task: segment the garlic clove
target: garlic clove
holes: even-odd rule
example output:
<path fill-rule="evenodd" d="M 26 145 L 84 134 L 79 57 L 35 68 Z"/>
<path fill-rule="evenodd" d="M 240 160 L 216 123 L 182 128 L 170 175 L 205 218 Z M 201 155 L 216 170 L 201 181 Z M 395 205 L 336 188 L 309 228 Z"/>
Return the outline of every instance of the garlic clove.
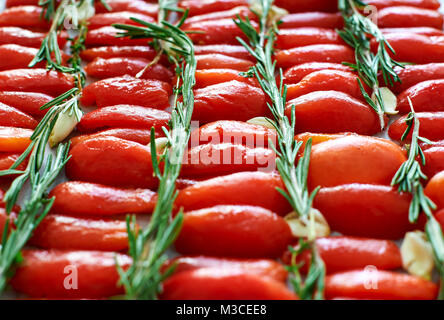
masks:
<path fill-rule="evenodd" d="M 434 259 L 433 252 L 432 248 L 430 244 L 427 240 L 425 233 L 420 231 L 415 231 L 406 233 L 401 248 L 401 253 L 403 268 L 411 274 L 421 277 L 430 281 L 434 267 Z"/>
<path fill-rule="evenodd" d="M 49 143 L 52 148 L 69 136 L 79 121 L 78 117 L 75 112 L 71 112 L 70 110 L 66 110 L 66 111 L 59 114 L 55 124 L 49 138 Z"/>
<path fill-rule="evenodd" d="M 168 144 L 168 138 L 164 137 L 159 138 L 155 139 L 155 143 L 157 152 L 160 153 L 165 149 Z M 148 144 L 148 148 L 151 149 L 151 144 L 152 143 Z"/>
<path fill-rule="evenodd" d="M 270 129 L 276 130 L 275 128 L 268 118 L 264 117 L 256 117 L 247 121 L 247 123 L 255 125 L 258 125 L 266 127 Z"/>
<path fill-rule="evenodd" d="M 298 217 L 295 212 L 288 214 L 285 219 L 289 226 L 291 230 L 294 237 L 301 238 L 307 238 L 312 240 L 319 237 L 326 237 L 330 235 L 330 228 L 327 221 L 321 213 L 316 209 L 311 209 L 309 216 Z"/>
<path fill-rule="evenodd" d="M 398 111 L 396 110 L 397 104 L 397 98 L 395 94 L 388 88 L 387 87 L 383 87 L 379 89 L 382 99 L 384 103 L 385 111 L 386 114 L 393 115 L 398 114 Z M 373 93 L 371 99 L 377 104 L 377 100 L 375 94 Z"/>

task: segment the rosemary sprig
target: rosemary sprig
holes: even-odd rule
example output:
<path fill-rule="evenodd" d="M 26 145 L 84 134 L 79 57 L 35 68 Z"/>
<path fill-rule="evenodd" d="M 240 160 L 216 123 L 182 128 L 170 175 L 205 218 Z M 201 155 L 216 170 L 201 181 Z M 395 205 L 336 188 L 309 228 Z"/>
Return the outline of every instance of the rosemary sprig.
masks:
<path fill-rule="evenodd" d="M 151 142 L 152 161 L 155 174 L 159 179 L 158 200 L 152 217 L 147 227 L 138 231 L 135 226 L 135 218 L 127 218 L 129 245 L 129 252 L 133 260 L 131 267 L 126 272 L 118 265 L 121 282 L 125 287 L 127 299 L 155 300 L 161 291 L 162 282 L 171 274 L 171 269 L 162 273 L 161 268 L 166 259 L 165 252 L 173 243 L 181 229 L 183 218 L 183 211 L 179 212 L 173 220 L 172 215 L 173 204 L 177 196 L 176 181 L 179 175 L 184 154 L 191 133 L 191 120 L 194 104 L 193 88 L 195 84 L 195 72 L 197 63 L 194 54 L 193 43 L 184 32 L 178 29 L 186 17 L 186 13 L 177 26 L 164 20 L 168 11 L 178 11 L 171 6 L 175 1 L 161 1 L 159 3 L 160 10 L 164 12 L 160 16 L 159 25 L 149 23 L 136 19 L 132 19 L 143 26 L 114 25 L 117 29 L 126 30 L 120 35 L 135 38 L 152 38 L 159 42 L 159 47 L 161 51 L 165 52 L 176 65 L 176 71 L 179 77 L 175 90 L 174 106 L 169 125 L 170 129 L 162 128 L 168 140 L 167 145 L 158 161 L 154 129 L 152 129 Z M 177 101 L 180 93 L 182 94 L 183 102 Z M 159 167 L 160 161 L 164 166 L 162 173 Z"/>
<path fill-rule="evenodd" d="M 427 180 L 427 176 L 421 171 L 421 166 L 426 164 L 425 157 L 419 143 L 434 144 L 429 140 L 419 136 L 420 124 L 410 98 L 408 98 L 411 110 L 406 119 L 407 128 L 400 140 L 404 141 L 411 132 L 412 134 L 411 143 L 408 148 L 408 158 L 396 173 L 392 181 L 392 186 L 398 186 L 399 192 L 407 192 L 412 194 L 412 199 L 409 210 L 409 219 L 411 223 L 417 223 L 420 213 L 423 211 L 427 218 L 425 229 L 427 237 L 432 247 L 434 254 L 436 267 L 440 275 L 441 283 L 439 297 L 440 301 L 444 299 L 444 236 L 440 225 L 434 216 L 433 211 L 437 208 L 433 201 L 425 195 L 422 181 Z M 421 160 L 421 163 L 417 160 L 418 156 Z"/>
<path fill-rule="evenodd" d="M 248 17 L 243 20 L 239 15 L 235 21 L 237 25 L 249 39 L 249 45 L 239 37 L 238 41 L 255 57 L 257 64 L 249 71 L 247 76 L 256 76 L 263 90 L 269 97 L 272 102 L 267 104 L 273 115 L 274 119 L 267 119 L 277 131 L 278 143 L 277 147 L 270 142 L 277 156 L 276 165 L 287 190 L 279 189 L 280 193 L 288 200 L 296 214 L 300 217 L 312 215 L 312 203 L 318 189 L 310 194 L 307 188 L 307 177 L 311 151 L 311 140 L 307 142 L 303 156 L 296 165 L 297 155 L 303 143 L 294 140 L 296 122 L 294 105 L 292 109 L 292 115 L 290 120 L 285 114 L 287 88 L 283 83 L 282 70 L 280 70 L 281 78 L 280 87 L 276 83 L 275 77 L 276 69 L 276 62 L 272 59 L 276 37 L 278 31 L 276 23 L 269 23 L 268 19 L 272 9 L 273 0 L 260 0 L 260 13 L 253 11 L 258 17 L 260 24 L 260 31 L 255 30 Z M 325 267 L 316 250 L 314 239 L 310 239 L 305 248 L 309 247 L 312 251 L 313 258 L 308 277 L 303 285 L 302 278 L 293 273 L 291 281 L 294 285 L 294 289 L 300 298 L 311 299 L 322 299 L 324 283 Z"/>
<path fill-rule="evenodd" d="M 389 52 L 395 53 L 393 49 L 375 23 L 360 13 L 359 9 L 365 7 L 365 3 L 359 0 L 339 0 L 339 10 L 342 14 L 345 25 L 344 29 L 337 31 L 344 41 L 354 49 L 356 64 L 344 63 L 359 73 L 358 81 L 363 95 L 367 102 L 377 113 L 380 119 L 381 129 L 385 127 L 384 114 L 392 110 L 387 110 L 384 102 L 378 77 L 379 73 L 382 74 L 385 84 L 392 86 L 394 82 L 400 82 L 401 80 L 395 71 L 395 67 L 403 67 L 403 65 L 391 58 Z M 371 37 L 374 37 L 378 43 L 378 49 L 375 55 L 371 50 L 370 45 Z M 373 90 L 374 100 L 368 95 L 364 88 L 362 81 Z"/>

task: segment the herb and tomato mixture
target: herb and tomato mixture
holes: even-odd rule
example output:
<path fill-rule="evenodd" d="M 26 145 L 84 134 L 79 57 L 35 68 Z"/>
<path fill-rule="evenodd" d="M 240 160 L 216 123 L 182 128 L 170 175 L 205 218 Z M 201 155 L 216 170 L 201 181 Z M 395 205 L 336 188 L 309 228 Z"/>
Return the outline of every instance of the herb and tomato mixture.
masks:
<path fill-rule="evenodd" d="M 21 297 L 43 299 L 257 299 L 261 300 L 334 299 L 444 299 L 444 47 L 443 18 L 438 0 L 163 0 L 6 0 L 6 9 L 0 13 L 0 197 L 0 293 L 13 292 Z"/>

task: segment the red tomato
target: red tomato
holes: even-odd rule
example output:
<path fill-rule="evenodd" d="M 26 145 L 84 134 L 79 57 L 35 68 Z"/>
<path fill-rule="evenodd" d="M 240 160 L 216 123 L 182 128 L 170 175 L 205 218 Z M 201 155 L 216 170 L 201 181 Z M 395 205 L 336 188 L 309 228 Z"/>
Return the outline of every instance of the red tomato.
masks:
<path fill-rule="evenodd" d="M 391 90 L 397 94 L 398 94 L 424 81 L 433 80 L 438 80 L 444 78 L 444 63 L 429 63 L 431 64 L 417 65 L 407 65 L 403 68 L 397 68 L 396 71 L 402 82 L 396 82 Z"/>
<path fill-rule="evenodd" d="M 274 4 L 279 7 L 286 9 L 292 13 L 312 11 L 334 12 L 338 11 L 338 5 L 337 1 L 333 0 L 300 0 L 296 1 L 292 0 L 276 0 Z"/>
<path fill-rule="evenodd" d="M 176 251 L 185 254 L 199 254 L 226 257 L 255 258 L 276 257 L 283 253 L 291 241 L 292 237 L 290 228 L 283 218 L 268 210 L 260 207 L 246 206 L 216 206 L 209 208 L 186 212 L 184 216 L 183 226 L 175 243 Z"/>
<path fill-rule="evenodd" d="M 239 144 L 246 145 L 250 147 L 269 147 L 269 140 L 276 144 L 277 138 L 276 131 L 260 125 L 256 125 L 238 121 L 217 121 L 203 126 L 195 130 L 191 133 L 190 144 L 193 146 L 201 144 L 211 143 L 215 144 L 226 143 Z"/>
<path fill-rule="evenodd" d="M 197 64 L 197 69 L 229 69 L 243 71 L 248 71 L 255 64 L 248 60 L 241 59 L 228 56 L 223 54 L 219 54 L 213 53 L 215 54 L 198 55 L 196 56 Z"/>
<path fill-rule="evenodd" d="M 169 107 L 169 96 L 172 92 L 171 86 L 167 83 L 156 80 L 151 80 L 139 79 L 128 76 L 112 78 L 98 81 L 88 86 L 83 90 L 83 94 L 81 100 L 82 104 L 89 106 L 96 104 L 99 108 L 103 107 L 121 104 L 127 104 L 136 105 L 158 109 L 164 109 Z"/>
<path fill-rule="evenodd" d="M 72 147 L 77 144 L 85 140 L 94 139 L 98 137 L 114 137 L 135 142 L 145 145 L 149 144 L 151 140 L 151 130 L 147 129 L 120 128 L 116 128 L 112 129 L 109 129 L 97 132 L 97 133 L 83 135 L 71 138 L 71 145 Z M 156 138 L 160 136 L 160 134 L 156 133 Z"/>
<path fill-rule="evenodd" d="M 261 89 L 238 81 L 232 81 L 218 84 L 195 90 L 195 99 L 193 119 L 198 120 L 203 124 L 219 120 L 233 120 L 246 121 L 252 118 L 267 115 L 268 111 L 265 95 Z"/>
<path fill-rule="evenodd" d="M 240 75 L 239 71 L 231 69 L 227 69 L 211 69 L 197 70 L 195 74 L 196 83 L 195 88 L 197 89 L 209 86 L 216 84 L 227 82 L 234 80 L 241 82 L 244 82 L 250 85 L 259 87 L 259 84 L 256 78 L 247 78 L 241 75 Z"/>
<path fill-rule="evenodd" d="M 70 181 L 58 185 L 50 192 L 50 197 L 55 197 L 55 201 L 51 212 L 73 215 L 100 216 L 104 216 L 131 213 L 152 213 L 156 200 L 156 193 L 150 190 L 144 189 L 120 189 L 97 184 L 74 181 Z"/>
<path fill-rule="evenodd" d="M 362 270 L 357 271 L 352 271 L 334 274 L 326 277 L 325 286 L 325 295 L 327 299 L 332 299 L 336 297 L 347 297 L 359 299 L 392 300 L 435 300 L 438 293 L 438 287 L 434 283 L 415 276 L 387 271 L 375 270 L 370 271 Z"/>
<path fill-rule="evenodd" d="M 427 177 L 431 178 L 436 174 L 444 170 L 444 140 L 434 145 L 433 145 L 423 151 L 426 161 L 426 165 L 422 167 L 424 173 Z"/>
<path fill-rule="evenodd" d="M 444 102 L 440 99 L 444 93 L 444 79 L 439 80 L 434 80 L 424 81 L 417 84 L 401 93 L 398 97 L 398 102 L 397 109 L 402 113 L 407 113 L 411 111 L 410 105 L 408 99 L 410 98 L 414 108 L 415 112 L 440 111 L 444 111 Z"/>
<path fill-rule="evenodd" d="M 116 259 L 123 268 L 127 268 L 131 263 L 131 259 L 125 255 L 108 252 L 90 251 L 24 250 L 22 253 L 24 261 L 17 269 L 16 273 L 12 279 L 11 284 L 16 291 L 23 293 L 31 297 L 40 298 L 49 298 L 53 297 L 62 298 L 101 298 L 114 296 L 123 293 L 123 288 L 116 285 L 119 277 L 115 263 Z M 65 285 L 69 287 L 76 283 L 78 289 L 66 289 Z"/>
<path fill-rule="evenodd" d="M 207 268 L 220 268 L 233 270 L 237 270 L 272 278 L 278 281 L 285 282 L 287 278 L 288 273 L 282 265 L 274 260 L 262 259 L 240 259 L 220 258 L 204 256 L 181 256 L 170 260 L 165 266 L 165 270 L 174 265 L 174 273 Z"/>
<path fill-rule="evenodd" d="M 29 145 L 31 141 L 30 138 L 33 134 L 33 130 L 20 128 L 6 127 L 0 127 L 0 152 L 15 152 L 20 153 L 26 150 Z"/>
<path fill-rule="evenodd" d="M 381 30 L 383 34 L 400 33 L 410 33 L 422 35 L 427 36 L 441 36 L 444 34 L 443 31 L 435 28 L 427 27 L 413 27 L 409 28 L 383 28 L 379 29 Z"/>
<path fill-rule="evenodd" d="M 127 11 L 121 11 L 119 12 L 108 12 L 95 15 L 88 20 L 88 29 L 91 30 L 96 29 L 114 24 L 140 25 L 130 18 L 136 18 L 143 21 L 151 23 L 155 23 L 157 21 L 153 17 L 143 14 Z"/>
<path fill-rule="evenodd" d="M 125 221 L 106 219 L 100 219 L 82 218 L 50 214 L 43 220 L 34 232 L 33 236 L 30 240 L 30 244 L 37 247 L 45 249 L 74 250 L 88 250 L 111 251 L 122 251 L 128 248 L 128 239 Z"/>
<path fill-rule="evenodd" d="M 176 208 L 183 208 L 188 211 L 220 205 L 238 205 L 257 206 L 265 208 L 282 215 L 286 215 L 291 211 L 291 207 L 282 195 L 278 192 L 276 188 L 285 188 L 281 179 L 278 175 L 272 173 L 256 172 L 242 172 L 222 177 L 219 177 L 195 183 L 195 184 L 180 191 L 175 203 Z"/>
<path fill-rule="evenodd" d="M 349 136 L 342 138 L 328 141 L 314 146 L 312 150 L 310 168 L 308 178 L 308 184 L 311 190 L 317 186 L 328 187 L 351 183 L 364 183 L 390 185 L 392 179 L 399 168 L 406 160 L 405 152 L 396 144 L 390 141 L 378 138 L 361 136 Z"/>
<path fill-rule="evenodd" d="M 290 100 L 315 91 L 327 91 L 332 90 L 345 93 L 357 99 L 365 101 L 359 85 L 357 75 L 350 72 L 335 70 L 320 70 L 309 74 L 296 84 L 287 86 L 287 99 Z M 364 86 L 369 94 L 370 92 L 370 88 L 369 90 L 364 83 Z"/>
<path fill-rule="evenodd" d="M 368 0 L 365 2 L 369 5 L 371 5 L 375 6 L 380 9 L 387 7 L 402 6 L 409 6 L 422 8 L 433 9 L 439 9 L 440 5 L 439 1 L 437 0 Z"/>
<path fill-rule="evenodd" d="M 344 93 L 336 91 L 316 91 L 291 100 L 287 103 L 286 112 L 287 117 L 291 118 L 292 106 L 294 106 L 297 120 L 296 133 L 310 132 L 317 133 L 330 133 L 353 132 L 365 135 L 372 135 L 381 131 L 379 120 L 378 116 L 371 107 L 356 99 Z"/>
<path fill-rule="evenodd" d="M 91 48 L 85 50 L 81 52 L 81 58 L 86 61 L 91 61 L 97 58 L 102 58 L 107 59 L 119 57 L 138 58 L 145 58 L 149 60 L 154 59 L 157 53 L 154 49 L 148 46 L 105 46 L 101 47 Z"/>
<path fill-rule="evenodd" d="M 431 27 L 439 29 L 443 29 L 443 18 L 442 14 L 435 10 L 432 10 L 407 6 L 399 6 L 395 7 L 390 7 L 379 10 L 377 14 L 377 18 L 378 26 L 383 28 L 390 27 Z"/>
<path fill-rule="evenodd" d="M 37 126 L 38 122 L 28 115 L 14 108 L 0 102 L 0 126 L 33 129 Z"/>
<path fill-rule="evenodd" d="M 240 6 L 248 6 L 248 0 L 183 0 L 179 2 L 179 6 L 184 9 L 189 11 L 189 16 L 193 16 L 205 14 L 227 10 Z"/>
<path fill-rule="evenodd" d="M 234 19 L 239 16 L 245 19 L 247 16 L 251 20 L 257 20 L 257 16 L 251 11 L 249 7 L 245 6 L 239 6 L 229 10 L 213 12 L 205 14 L 199 15 L 194 16 L 187 18 L 183 26 L 186 29 L 192 23 L 208 21 L 223 19 Z"/>
<path fill-rule="evenodd" d="M 341 138 L 352 135 L 357 135 L 353 133 L 326 134 L 321 134 L 313 133 L 305 132 L 307 133 L 302 133 L 295 136 L 295 140 L 299 141 L 304 143 L 300 146 L 300 151 L 304 150 L 307 142 L 310 138 L 313 146 L 318 144 L 324 142 L 336 139 Z"/>
<path fill-rule="evenodd" d="M 401 194 L 396 190 L 389 186 L 362 184 L 347 184 L 335 187 L 323 188 L 320 190 L 314 202 L 314 207 L 321 211 L 332 229 L 346 235 L 384 239 L 399 239 L 408 231 L 415 227 L 410 224 L 408 214 L 411 197 L 409 194 Z"/>
<path fill-rule="evenodd" d="M 16 162 L 21 155 L 22 154 L 14 153 L 0 153 L 0 170 L 6 170 L 10 169 L 12 165 Z M 16 169 L 19 170 L 25 170 L 27 165 L 27 161 L 26 160 Z M 0 229 L 1 231 L 1 226 Z"/>
<path fill-rule="evenodd" d="M 353 63 L 355 59 L 353 50 L 347 46 L 331 44 L 323 45 L 325 44 L 319 44 L 317 45 L 312 45 L 285 50 L 277 52 L 275 57 L 277 62 L 278 67 L 285 68 L 289 68 L 296 65 L 311 62 L 320 62 L 341 63 L 346 62 Z"/>
<path fill-rule="evenodd" d="M 236 45 L 240 43 L 237 39 L 238 36 L 246 41 L 246 37 L 242 30 L 234 23 L 233 19 L 220 19 L 216 20 L 204 21 L 200 21 L 193 23 L 187 24 L 185 31 L 189 31 L 198 32 L 189 34 L 189 36 L 193 41 L 195 43 L 200 45 L 215 44 L 232 44 Z M 257 30 L 259 27 L 255 21 L 251 21 L 251 23 Z"/>
<path fill-rule="evenodd" d="M 40 107 L 53 100 L 54 98 L 45 94 L 29 92 L 3 91 L 0 91 L 0 102 L 8 105 L 15 108 L 33 116 L 41 116 L 46 114 L 47 110 L 40 110 Z"/>
<path fill-rule="evenodd" d="M 38 6 L 18 6 L 9 8 L 0 13 L 0 26 L 10 26 L 28 28 L 32 28 L 49 29 L 50 23 L 42 17 L 42 8 Z"/>
<path fill-rule="evenodd" d="M 112 12 L 118 12 L 127 11 L 147 15 L 153 17 L 157 17 L 159 9 L 157 4 L 149 3 L 139 0 L 107 0 L 107 4 L 111 9 Z M 107 13 L 108 10 L 99 0 L 96 4 L 96 13 Z"/>
<path fill-rule="evenodd" d="M 16 69 L 14 70 L 0 71 L 0 90 L 7 91 L 15 91 L 38 92 L 54 96 L 59 96 L 75 86 L 73 76 L 54 71 L 48 71 L 44 69 Z"/>
<path fill-rule="evenodd" d="M 440 209 L 444 208 L 444 171 L 441 171 L 434 176 L 430 179 L 425 190 L 425 194 L 437 205 L 438 209 Z"/>
<path fill-rule="evenodd" d="M 420 136 L 432 140 L 436 141 L 444 139 L 444 133 L 442 129 L 444 124 L 444 112 L 419 112 L 416 114 L 420 124 Z M 394 122 L 389 128 L 388 132 L 391 139 L 395 140 L 400 141 L 407 128 L 407 125 L 405 121 L 407 117 L 407 114 Z M 410 132 L 406 139 L 410 140 L 412 136 L 412 132 Z"/>
<path fill-rule="evenodd" d="M 223 44 L 219 45 L 198 45 L 194 46 L 196 56 L 211 54 L 223 53 L 223 55 L 232 57 L 240 59 L 249 60 L 255 62 L 255 58 L 251 56 L 251 55 L 243 46 L 239 45 L 231 45 Z"/>
<path fill-rule="evenodd" d="M 394 242 L 386 240 L 379 240 L 367 238 L 361 238 L 341 236 L 336 236 L 332 237 L 320 238 L 316 240 L 316 248 L 326 267 L 328 273 L 332 273 L 349 270 L 364 268 L 369 265 L 373 265 L 379 269 L 397 269 L 402 267 L 402 263 L 400 250 Z M 304 262 L 305 266 L 309 265 L 311 257 L 310 251 L 304 251 L 296 262 Z M 282 259 L 285 264 L 291 265 L 292 254 L 288 251 L 283 255 Z"/>
<path fill-rule="evenodd" d="M 291 14 L 284 16 L 281 20 L 281 24 L 279 25 L 279 29 L 291 28 L 308 27 L 313 27 L 333 29 L 342 29 L 344 24 L 342 16 L 338 13 L 331 13 L 319 12 L 306 12 Z"/>
<path fill-rule="evenodd" d="M 35 32 L 17 27 L 0 27 L 0 44 L 15 44 L 28 47 L 39 48 L 42 42 L 45 37 L 45 33 Z M 66 43 L 66 34 L 62 32 L 62 35 L 58 37 L 58 42 L 60 47 L 63 48 Z"/>
<path fill-rule="evenodd" d="M 396 54 L 391 54 L 392 57 L 398 61 L 415 63 L 420 64 L 438 62 L 444 62 L 444 37 L 426 36 L 418 34 L 402 32 L 404 33 L 394 33 L 385 35 L 386 39 L 394 50 Z M 376 52 L 378 45 L 373 39 L 371 45 L 373 52 Z M 417 48 L 421 48 L 421 54 L 418 54 Z"/>
<path fill-rule="evenodd" d="M 141 58 L 120 58 L 119 57 L 107 59 L 97 58 L 85 67 L 85 71 L 89 76 L 101 79 L 123 76 L 126 75 L 135 76 L 149 65 L 151 61 Z M 168 83 L 172 80 L 174 75 L 172 71 L 160 64 L 154 64 L 147 68 L 140 78 L 145 79 L 159 80 Z"/>
<path fill-rule="evenodd" d="M 147 148 L 137 143 L 112 137 L 101 137 L 91 140 L 86 140 L 74 146 L 70 152 L 71 158 L 66 167 L 67 176 L 72 180 L 76 180 L 102 184 L 118 187 L 126 188 L 130 187 L 141 188 L 147 188 L 154 189 L 157 185 L 157 179 L 153 175 L 153 171 L 151 161 L 151 153 Z"/>
<path fill-rule="evenodd" d="M 288 84 L 289 83 L 297 83 L 310 74 L 318 71 L 329 70 L 336 70 L 346 72 L 350 72 L 351 70 L 349 67 L 342 64 L 336 63 L 324 63 L 320 62 L 318 63 L 315 62 L 311 63 L 306 63 L 294 66 L 285 71 L 284 76 L 284 82 Z"/>
<path fill-rule="evenodd" d="M 328 29 L 311 27 L 299 27 L 301 28 L 287 29 L 280 30 L 276 42 L 276 48 L 281 49 L 288 49 L 305 46 L 317 44 L 344 44 L 344 42 L 336 31 L 332 29 Z"/>
<path fill-rule="evenodd" d="M 150 39 L 131 39 L 127 37 L 116 37 L 121 30 L 119 30 L 111 26 L 106 26 L 100 28 L 88 31 L 85 42 L 85 45 L 88 47 L 96 46 L 117 45 L 124 45 L 122 46 L 131 45 L 147 45 Z"/>
<path fill-rule="evenodd" d="M 80 131 L 95 131 L 104 128 L 135 128 L 151 130 L 152 127 L 160 131 L 162 127 L 167 127 L 171 116 L 169 112 L 148 108 L 129 105 L 116 105 L 98 109 L 86 114 L 77 126 Z"/>
<path fill-rule="evenodd" d="M 186 152 L 182 166 L 181 177 L 195 178 L 200 179 L 225 175 L 237 172 L 262 170 L 263 171 L 271 171 L 275 169 L 276 154 L 271 149 L 249 146 L 245 146 L 240 144 L 222 143 L 220 144 L 205 144 L 193 147 Z"/>
<path fill-rule="evenodd" d="M 271 278 L 243 271 L 218 268 L 203 268 L 205 269 L 191 270 L 179 273 L 166 280 L 164 284 L 164 290 L 160 298 L 163 300 L 297 300 L 297 296 L 293 293 L 282 283 Z"/>

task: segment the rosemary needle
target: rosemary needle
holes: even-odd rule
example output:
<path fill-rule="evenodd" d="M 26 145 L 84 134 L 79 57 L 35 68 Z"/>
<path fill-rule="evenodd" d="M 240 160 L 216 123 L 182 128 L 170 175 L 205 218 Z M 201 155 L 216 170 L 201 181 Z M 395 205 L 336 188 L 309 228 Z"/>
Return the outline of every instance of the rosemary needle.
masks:
<path fill-rule="evenodd" d="M 276 62 L 272 60 L 277 31 L 277 25 L 268 21 L 272 8 L 273 0 L 260 0 L 260 13 L 252 10 L 259 17 L 260 27 L 259 33 L 255 28 L 248 17 L 243 19 L 239 16 L 234 20 L 237 25 L 249 39 L 249 44 L 240 38 L 237 39 L 249 52 L 256 59 L 257 63 L 245 76 L 256 76 L 263 90 L 269 97 L 271 101 L 268 106 L 275 120 L 267 119 L 277 131 L 278 139 L 278 146 L 274 146 L 270 141 L 277 156 L 276 165 L 287 190 L 278 189 L 281 194 L 288 200 L 296 214 L 300 217 L 312 215 L 312 203 L 318 189 L 310 194 L 307 188 L 307 177 L 311 151 L 311 139 L 306 144 L 303 156 L 296 165 L 298 152 L 299 152 L 303 142 L 296 142 L 294 138 L 296 121 L 295 116 L 295 110 L 293 105 L 290 119 L 285 115 L 287 87 L 283 83 L 282 69 L 280 70 L 281 78 L 280 87 L 276 83 L 275 77 L 276 69 Z M 304 242 L 303 248 L 311 248 L 313 261 L 310 266 L 308 275 L 303 283 L 301 278 L 296 271 L 298 268 L 294 266 L 288 267 L 291 274 L 291 281 L 296 292 L 301 299 L 323 299 L 325 267 L 317 252 L 314 240 L 310 239 L 308 243 Z"/>

